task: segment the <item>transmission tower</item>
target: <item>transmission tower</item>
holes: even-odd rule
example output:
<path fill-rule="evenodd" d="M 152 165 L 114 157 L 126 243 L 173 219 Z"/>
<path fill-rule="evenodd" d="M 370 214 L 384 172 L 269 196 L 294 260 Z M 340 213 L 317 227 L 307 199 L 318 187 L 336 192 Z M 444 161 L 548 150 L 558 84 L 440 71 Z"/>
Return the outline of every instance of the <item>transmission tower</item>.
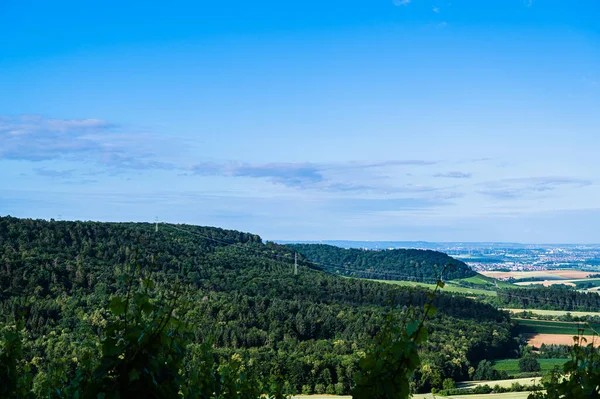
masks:
<path fill-rule="evenodd" d="M 298 273 L 297 255 L 297 254 L 298 253 L 295 253 L 294 262 L 294 275 L 297 275 Z"/>

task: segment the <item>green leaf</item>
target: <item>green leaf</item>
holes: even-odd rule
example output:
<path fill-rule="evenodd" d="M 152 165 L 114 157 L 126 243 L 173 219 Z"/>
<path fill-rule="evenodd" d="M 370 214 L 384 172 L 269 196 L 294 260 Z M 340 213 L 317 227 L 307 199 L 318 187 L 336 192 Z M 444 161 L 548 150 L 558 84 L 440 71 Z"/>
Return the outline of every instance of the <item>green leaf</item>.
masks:
<path fill-rule="evenodd" d="M 148 295 L 141 293 L 136 293 L 133 298 L 134 302 L 138 307 L 142 307 L 144 304 L 149 302 L 149 298 Z"/>
<path fill-rule="evenodd" d="M 110 309 L 112 313 L 118 316 L 123 315 L 125 310 L 125 302 L 123 298 L 118 296 L 116 296 L 111 298 L 109 305 L 109 309 Z"/>
<path fill-rule="evenodd" d="M 412 337 L 417 330 L 419 326 L 420 322 L 419 320 L 415 320 L 407 324 L 406 331 L 408 336 L 411 337 Z"/>
<path fill-rule="evenodd" d="M 129 379 L 130 382 L 134 381 L 139 380 L 140 376 L 140 374 L 136 369 L 132 369 L 129 373 L 128 375 Z"/>
<path fill-rule="evenodd" d="M 429 304 L 428 304 L 426 305 L 425 306 L 425 311 L 428 316 L 428 317 L 432 317 L 436 315 L 438 312 L 438 311 L 433 305 Z"/>
<path fill-rule="evenodd" d="M 150 279 L 146 278 L 148 279 L 144 279 L 143 284 L 144 287 L 149 289 L 153 289 L 155 285 L 154 281 Z"/>
<path fill-rule="evenodd" d="M 147 302 L 148 303 L 144 303 L 141 307 L 142 312 L 148 314 L 152 312 L 154 307 L 153 306 L 151 303 Z"/>

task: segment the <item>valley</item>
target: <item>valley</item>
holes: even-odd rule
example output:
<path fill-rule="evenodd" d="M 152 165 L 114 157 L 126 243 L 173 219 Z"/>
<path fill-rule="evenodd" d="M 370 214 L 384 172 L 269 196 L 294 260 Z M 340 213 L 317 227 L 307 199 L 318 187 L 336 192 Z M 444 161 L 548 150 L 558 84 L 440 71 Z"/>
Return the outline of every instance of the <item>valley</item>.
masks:
<path fill-rule="evenodd" d="M 427 337 L 419 349 L 420 367 L 410 375 L 411 390 L 424 397 L 431 392 L 444 392 L 451 397 L 521 397 L 528 387 L 520 383 L 564 364 L 574 335 L 581 333 L 590 339 L 600 322 L 594 309 L 600 309 L 600 295 L 566 288 L 517 286 L 506 278 L 530 278 L 522 273 L 509 276 L 471 270 L 465 263 L 433 250 L 399 249 L 380 251 L 341 248 L 325 245 L 283 245 L 264 241 L 257 235 L 230 230 L 188 225 L 47 221 L 0 217 L 0 251 L 4 264 L 0 271 L 0 319 L 3 331 L 16 331 L 16 323 L 22 323 L 24 352 L 19 364 L 36 364 L 31 382 L 44 378 L 47 383 L 30 386 L 36 395 L 64 384 L 64 378 L 75 378 L 73 367 L 97 373 L 107 354 L 96 349 L 110 338 L 105 329 L 130 314 L 143 330 L 145 307 L 159 306 L 164 295 L 181 297 L 187 307 L 176 320 L 187 332 L 180 361 L 190 365 L 181 369 L 180 389 L 189 389 L 207 374 L 196 374 L 195 369 L 211 373 L 234 367 L 250 367 L 262 390 L 280 386 L 289 394 L 326 395 L 351 395 L 363 358 L 390 317 L 424 317 Z M 530 276 L 574 280 L 588 275 L 568 270 Z M 141 285 L 134 297 L 137 304 L 127 311 L 128 290 L 123 284 L 139 279 Z M 433 304 L 438 314 L 425 318 L 422 311 Z M 146 333 L 137 333 L 142 344 Z M 180 287 L 177 294 L 168 287 Z M 214 363 L 204 363 L 207 355 Z M 434 285 L 437 275 L 443 280 Z"/>

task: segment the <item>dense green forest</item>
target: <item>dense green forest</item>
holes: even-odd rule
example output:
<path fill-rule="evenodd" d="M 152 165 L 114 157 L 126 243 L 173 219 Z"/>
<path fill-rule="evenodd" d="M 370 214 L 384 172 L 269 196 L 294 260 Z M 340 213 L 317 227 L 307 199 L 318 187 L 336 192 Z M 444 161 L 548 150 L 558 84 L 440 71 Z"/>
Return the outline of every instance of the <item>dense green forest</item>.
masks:
<path fill-rule="evenodd" d="M 532 309 L 560 310 L 573 311 L 598 311 L 600 308 L 600 295 L 595 292 L 581 292 L 570 289 L 559 288 L 555 287 L 510 288 L 504 288 L 498 289 L 495 301 L 501 307 Z"/>
<path fill-rule="evenodd" d="M 136 265 L 160 287 L 168 290 L 176 286 L 188 305 L 178 316 L 190 326 L 189 343 L 185 349 L 187 358 L 196 359 L 208 344 L 216 364 L 236 356 L 245 360 L 260 379 L 285 381 L 288 391 L 311 393 L 348 393 L 353 387 L 353 377 L 367 344 L 380 329 L 391 307 L 420 312 L 428 301 L 430 291 L 336 276 L 309 266 L 301 257 L 299 275 L 293 273 L 295 248 L 262 241 L 260 236 L 217 228 L 161 224 L 157 233 L 152 224 L 49 221 L 1 217 L 0 223 L 0 332 L 13 331 L 10 326 L 22 319 L 24 327 L 21 361 L 31 373 L 33 393 L 40 397 L 75 378 L 85 364 L 98 367 L 104 331 L 113 321 L 109 308 L 127 314 L 114 295 L 123 294 L 124 271 Z M 465 297 L 441 293 L 433 302 L 439 312 L 426 323 L 430 338 L 420 346 L 421 366 L 411 379 L 411 387 L 418 392 L 441 386 L 444 379 L 467 380 L 480 360 L 504 357 L 516 350 L 516 341 L 511 338 L 512 327 L 508 314 L 486 304 Z M 150 305 L 136 294 L 140 309 Z M 4 351 L 12 335 L 4 335 Z M 418 264 L 425 264 L 415 252 L 414 258 Z M 54 370 L 67 370 L 57 377 Z M 154 302 L 160 293 L 150 297 Z"/>
<path fill-rule="evenodd" d="M 286 246 L 300 253 L 310 261 L 320 266 L 324 270 L 346 276 L 386 280 L 400 280 L 424 282 L 436 282 L 445 266 L 450 265 L 446 270 L 443 277 L 447 280 L 470 277 L 476 275 L 465 263 L 440 252 L 429 250 L 405 249 L 374 250 L 354 249 L 347 249 L 324 244 L 288 244 Z"/>

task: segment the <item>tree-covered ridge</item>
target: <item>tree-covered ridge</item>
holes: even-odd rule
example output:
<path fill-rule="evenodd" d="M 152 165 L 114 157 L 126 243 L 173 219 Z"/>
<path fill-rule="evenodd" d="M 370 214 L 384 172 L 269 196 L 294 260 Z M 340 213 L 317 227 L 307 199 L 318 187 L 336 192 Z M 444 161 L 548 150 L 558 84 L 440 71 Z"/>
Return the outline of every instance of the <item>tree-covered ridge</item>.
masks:
<path fill-rule="evenodd" d="M 501 307 L 530 309 L 561 310 L 572 311 L 598 311 L 600 308 L 600 295 L 596 292 L 581 292 L 570 289 L 563 289 L 554 287 L 543 287 L 499 289 L 496 300 Z"/>
<path fill-rule="evenodd" d="M 354 249 L 347 249 L 324 244 L 287 244 L 288 247 L 302 254 L 309 260 L 329 272 L 354 277 L 393 280 L 409 280 L 423 282 L 435 282 L 446 265 L 451 265 L 444 274 L 445 279 L 453 279 L 470 277 L 476 274 L 465 263 L 440 252 L 429 250 L 405 249 L 374 250 Z"/>
<path fill-rule="evenodd" d="M 135 264 L 148 271 L 161 286 L 169 287 L 176 283 L 186 288 L 187 301 L 193 304 L 184 319 L 192 326 L 191 356 L 209 341 L 219 359 L 229 359 L 235 353 L 252 362 L 261 379 L 283 378 L 293 391 L 349 393 L 352 387 L 352 378 L 367 342 L 379 331 L 392 304 L 407 308 L 421 308 L 428 300 L 428 290 L 392 286 L 364 280 L 342 278 L 301 265 L 298 276 L 293 275 L 294 249 L 272 243 L 263 244 L 259 236 L 220 229 L 178 225 L 160 225 L 157 233 L 152 224 L 130 223 L 64 222 L 7 218 L 0 219 L 0 328 L 23 313 L 27 339 L 22 350 L 28 362 L 33 362 L 38 392 L 42 392 L 52 370 L 61 368 L 58 363 L 76 369 L 82 357 L 98 359 L 99 349 L 94 344 L 102 327 L 111 321 L 107 310 L 112 297 L 117 294 L 123 267 Z M 440 313 L 428 321 L 429 339 L 421 350 L 423 368 L 413 376 L 413 388 L 424 391 L 441 384 L 444 378 L 467 379 L 471 368 L 484 357 L 504 356 L 513 346 L 509 316 L 491 306 L 462 297 L 443 294 L 434 302 Z"/>

